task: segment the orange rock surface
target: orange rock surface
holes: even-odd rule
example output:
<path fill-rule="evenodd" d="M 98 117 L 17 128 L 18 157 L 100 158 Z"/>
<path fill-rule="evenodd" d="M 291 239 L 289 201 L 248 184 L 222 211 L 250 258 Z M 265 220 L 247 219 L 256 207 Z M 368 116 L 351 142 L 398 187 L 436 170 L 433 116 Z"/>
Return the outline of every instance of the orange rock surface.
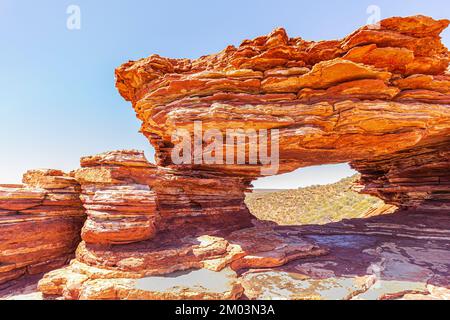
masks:
<path fill-rule="evenodd" d="M 85 219 L 84 211 L 79 198 L 80 187 L 75 179 L 58 170 L 32 170 L 24 174 L 23 185 L 0 185 L 0 285 L 26 274 L 36 274 L 48 271 L 66 264 L 72 257 L 76 247 L 80 241 L 80 231 Z"/>
<path fill-rule="evenodd" d="M 177 298 L 163 290 L 156 292 L 154 286 L 143 291 L 138 285 L 138 280 L 163 275 L 178 279 L 177 271 L 193 269 L 249 271 L 244 281 L 251 298 L 266 297 L 264 291 L 253 283 L 252 269 L 275 268 L 298 259 L 325 259 L 327 241 L 318 237 L 304 237 L 299 232 L 282 232 L 275 226 L 253 221 L 243 201 L 252 180 L 260 177 L 262 164 L 177 164 L 172 161 L 171 155 L 175 147 L 171 136 L 181 129 L 194 136 L 194 121 L 202 121 L 203 130 L 216 129 L 224 135 L 227 129 L 279 129 L 280 173 L 311 165 L 348 162 L 362 174 L 363 190 L 405 210 L 446 214 L 450 208 L 450 140 L 449 76 L 448 71 L 449 53 L 442 43 L 439 35 L 450 22 L 422 16 L 384 19 L 378 29 L 363 27 L 341 40 L 315 42 L 288 37 L 284 29 L 276 29 L 271 34 L 242 42 L 239 47 L 229 46 L 221 52 L 194 60 L 164 58 L 157 55 L 124 64 L 116 70 L 117 87 L 122 96 L 131 102 L 142 125 L 141 131 L 155 148 L 157 165 L 148 164 L 142 153 L 134 151 L 112 152 L 84 158 L 74 176 L 82 186 L 82 200 L 88 214 L 75 260 L 66 268 L 49 273 L 38 284 L 43 294 L 62 296 L 66 299 L 100 299 Z M 182 289 L 181 297 L 204 298 L 239 298 L 243 288 L 232 283 L 219 293 L 201 294 L 194 283 Z M 358 279 L 355 286 L 369 288 L 372 279 Z M 350 299 L 355 292 L 343 296 Z"/>
<path fill-rule="evenodd" d="M 39 283 L 39 288 L 45 295 L 59 295 L 66 299 L 159 298 L 239 298 L 243 291 L 232 285 L 230 291 L 210 294 L 188 287 L 178 296 L 173 292 L 146 292 L 136 289 L 136 279 L 165 275 L 172 277 L 174 272 L 191 269 L 201 269 L 219 272 L 228 269 L 236 271 L 251 267 L 273 267 L 282 265 L 295 259 L 325 254 L 326 250 L 302 238 L 285 238 L 273 230 L 273 226 L 255 222 L 244 203 L 245 192 L 249 185 L 248 179 L 237 177 L 219 177 L 200 172 L 187 172 L 158 167 L 147 162 L 142 152 L 132 150 L 109 152 L 81 159 L 82 168 L 73 173 L 81 185 L 81 199 L 86 210 L 88 217 L 82 231 L 82 241 L 78 247 L 75 259 L 67 268 L 48 273 Z"/>
<path fill-rule="evenodd" d="M 450 210 L 448 194 L 450 181 L 448 160 L 450 127 L 450 76 L 448 72 L 449 52 L 442 43 L 439 34 L 449 25 L 449 20 L 436 20 L 423 16 L 404 17 L 396 17 L 382 20 L 379 28 L 364 26 L 341 40 L 313 42 L 297 38 L 289 38 L 284 29 L 276 29 L 269 35 L 243 41 L 239 47 L 229 46 L 220 53 L 204 56 L 196 60 L 163 58 L 157 55 L 124 64 L 116 70 L 117 88 L 124 98 L 131 101 L 138 117 L 142 122 L 142 132 L 155 147 L 158 165 L 180 168 L 184 166 L 173 164 L 170 156 L 174 146 L 171 140 L 172 134 L 181 128 L 193 134 L 193 121 L 202 121 L 204 130 L 210 129 L 225 130 L 231 128 L 254 129 L 279 129 L 280 174 L 305 166 L 348 162 L 363 175 L 362 181 L 367 187 L 366 192 L 377 195 L 387 202 L 404 207 L 416 207 L 424 201 L 428 209 Z M 194 165 L 194 169 L 253 179 L 259 177 L 262 163 L 255 165 L 228 165 L 203 163 Z M 193 169 L 186 164 L 186 170 Z"/>

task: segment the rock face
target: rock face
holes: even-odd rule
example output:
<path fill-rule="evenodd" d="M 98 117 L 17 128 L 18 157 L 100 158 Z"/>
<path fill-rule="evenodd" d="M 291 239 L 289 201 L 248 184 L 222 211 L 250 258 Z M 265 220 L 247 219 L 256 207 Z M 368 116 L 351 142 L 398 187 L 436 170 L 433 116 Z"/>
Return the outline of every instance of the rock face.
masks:
<path fill-rule="evenodd" d="M 387 202 L 400 207 L 423 211 L 434 212 L 450 212 L 450 145 L 449 134 L 444 138 L 447 142 L 407 149 L 390 156 L 381 157 L 376 160 L 366 161 L 354 161 L 353 167 L 362 173 L 361 183 L 365 185 L 363 192 L 376 196 L 383 199 Z"/>
<path fill-rule="evenodd" d="M 439 35 L 450 21 L 416 17 L 383 19 L 378 29 L 363 27 L 342 40 L 311 42 L 298 38 L 289 38 L 283 29 L 277 29 L 267 36 L 245 41 L 238 47 L 229 46 L 221 52 L 194 60 L 163 58 L 157 55 L 124 64 L 116 70 L 117 87 L 122 96 L 131 102 L 142 124 L 142 132 L 155 147 L 157 165 L 148 164 L 142 153 L 135 151 L 118 151 L 82 158 L 81 168 L 73 174 L 82 187 L 82 200 L 88 215 L 76 257 L 68 267 L 48 273 L 39 283 L 39 289 L 46 295 L 55 295 L 70 299 L 221 298 L 239 298 L 242 294 L 255 299 L 268 297 L 251 273 L 259 269 L 285 270 L 280 291 L 284 292 L 291 278 L 309 278 L 306 270 L 296 276 L 288 266 L 308 267 L 301 262 L 325 259 L 330 251 L 325 238 L 305 236 L 295 228 L 286 230 L 273 224 L 254 221 L 244 203 L 244 195 L 253 180 L 261 176 L 267 164 L 259 157 L 255 163 L 238 164 L 220 159 L 233 144 L 226 139 L 227 130 L 247 130 L 278 130 L 278 135 L 271 132 L 269 141 L 245 139 L 245 159 L 250 158 L 252 147 L 271 147 L 279 143 L 279 170 L 273 174 L 288 172 L 300 167 L 322 164 L 348 162 L 362 174 L 363 190 L 403 209 L 412 209 L 436 212 L 436 217 L 448 211 L 450 184 L 449 142 L 450 124 L 450 75 L 446 72 L 449 60 L 448 50 L 442 45 Z M 326 287 L 329 293 L 339 286 L 340 298 L 351 298 L 367 290 L 374 281 L 358 271 L 351 280 L 339 279 L 324 284 L 316 277 L 291 288 L 294 293 L 287 298 L 298 298 L 298 288 L 308 288 L 309 296 L 314 296 L 317 286 Z M 228 280 L 217 290 L 201 289 L 193 278 L 179 273 L 185 270 L 192 275 L 193 270 L 222 272 Z M 195 154 L 181 153 L 173 139 L 191 138 L 189 144 Z M 215 129 L 214 139 L 196 139 L 196 133 Z M 227 142 L 213 151 L 216 162 L 205 161 L 218 139 Z M 174 280 L 176 289 L 167 283 L 161 288 L 154 287 L 162 278 Z M 261 278 L 268 287 L 275 287 L 270 271 Z M 353 257 L 370 254 L 355 250 L 346 259 L 352 262 Z M 362 228 L 363 232 L 389 232 L 381 225 L 378 231 Z M 172 154 L 192 161 L 180 162 L 173 159 Z M 446 250 L 446 244 L 436 243 L 436 250 Z M 235 279 L 243 273 L 243 288 Z M 140 286 L 145 279 L 151 281 L 151 286 Z M 372 253 L 376 256 L 384 249 L 375 248 Z M 330 249 L 339 258 L 343 251 Z M 422 292 L 411 288 L 408 293 Z M 195 122 L 201 122 L 200 131 Z"/>
<path fill-rule="evenodd" d="M 185 173 L 149 164 L 142 152 L 130 150 L 110 152 L 80 159 L 82 168 L 74 172 L 74 176 L 81 185 L 81 198 L 88 216 L 82 232 L 82 241 L 76 252 L 76 259 L 65 269 L 50 272 L 39 282 L 39 289 L 47 295 L 60 295 L 67 299 L 118 299 L 177 298 L 176 293 L 139 290 L 137 280 L 166 275 L 169 279 L 179 276 L 177 272 L 190 269 L 200 269 L 231 274 L 239 270 L 251 267 L 277 267 L 295 259 L 325 254 L 326 250 L 300 237 L 292 238 L 282 236 L 273 230 L 273 224 L 252 223 L 252 217 L 244 203 L 245 192 L 249 184 L 248 180 L 238 177 L 216 177 L 200 172 Z M 239 298 L 243 293 L 236 283 L 227 290 L 214 293 L 201 292 L 194 282 L 191 287 L 186 287 L 178 298 L 218 299 Z"/>
<path fill-rule="evenodd" d="M 80 187 L 75 179 L 58 170 L 32 170 L 24 174 L 23 185 L 0 185 L 0 285 L 8 281 L 26 274 L 36 274 L 48 271 L 66 264 L 72 256 L 80 240 L 80 231 L 85 219 L 84 209 L 79 198 Z"/>
<path fill-rule="evenodd" d="M 88 219 L 83 229 L 82 237 L 85 242 L 95 244 L 125 244 L 151 239 L 155 236 L 156 230 L 160 232 L 174 230 L 179 233 L 195 233 L 198 227 L 201 231 L 228 225 L 233 230 L 251 225 L 251 216 L 243 201 L 250 184 L 249 180 L 237 177 L 219 177 L 199 172 L 183 172 L 155 166 L 147 161 L 142 151 L 115 151 L 81 159 L 81 168 L 74 173 L 82 188 L 82 200 L 88 215 Z"/>
<path fill-rule="evenodd" d="M 389 203 L 405 208 L 423 207 L 429 210 L 449 210 L 449 177 L 450 89 L 450 75 L 447 71 L 449 59 L 448 50 L 441 44 L 439 33 L 450 24 L 448 20 L 435 20 L 422 16 L 404 18 L 392 18 L 381 21 L 379 28 L 365 26 L 341 40 L 313 42 L 288 37 L 284 29 L 276 29 L 271 34 L 242 42 L 239 47 L 229 46 L 221 52 L 194 60 L 184 59 L 169 59 L 154 55 L 142 60 L 129 62 L 116 69 L 117 87 L 123 97 L 132 103 L 138 117 L 142 122 L 142 131 L 155 148 L 158 164 L 163 166 L 210 171 L 229 176 L 239 176 L 254 179 L 260 176 L 262 163 L 242 165 L 209 164 L 175 165 L 170 157 L 175 148 L 171 135 L 182 129 L 194 135 L 194 121 L 202 121 L 203 130 L 214 129 L 225 135 L 225 129 L 279 129 L 279 142 L 280 174 L 305 166 L 348 162 L 361 173 L 366 192 L 377 196 Z M 247 141 L 247 154 L 252 143 Z M 204 147 L 211 141 L 203 141 Z"/>

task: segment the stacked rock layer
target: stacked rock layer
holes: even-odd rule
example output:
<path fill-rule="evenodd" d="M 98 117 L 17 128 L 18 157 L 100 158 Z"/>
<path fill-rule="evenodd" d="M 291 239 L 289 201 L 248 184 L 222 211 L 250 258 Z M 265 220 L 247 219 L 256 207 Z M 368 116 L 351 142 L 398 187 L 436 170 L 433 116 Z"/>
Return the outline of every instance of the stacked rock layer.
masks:
<path fill-rule="evenodd" d="M 82 168 L 74 172 L 74 176 L 81 185 L 81 198 L 88 216 L 82 232 L 82 241 L 77 250 L 76 259 L 67 268 L 49 273 L 40 281 L 39 288 L 46 295 L 61 295 L 67 299 L 184 298 L 219 299 L 238 298 L 242 293 L 242 287 L 237 283 L 236 271 L 251 267 L 272 267 L 282 265 L 294 259 L 324 254 L 326 250 L 301 238 L 286 239 L 273 230 L 272 226 L 253 224 L 251 215 L 243 202 L 250 181 L 241 177 L 217 177 L 201 172 L 187 172 L 158 167 L 147 162 L 142 152 L 131 150 L 109 152 L 81 159 Z M 155 282 L 154 277 L 188 269 L 200 269 L 218 273 L 216 281 L 226 281 L 225 291 L 207 293 L 198 288 L 184 288 L 177 294 L 166 296 L 157 291 L 137 290 L 137 278 Z"/>
<path fill-rule="evenodd" d="M 185 153 L 180 154 L 173 137 L 190 138 L 196 150 L 197 125 L 201 122 L 200 133 L 212 128 L 224 140 L 228 129 L 252 130 L 277 129 L 279 133 L 279 169 L 276 174 L 311 165 L 348 162 L 362 174 L 363 190 L 400 207 L 448 213 L 450 124 L 450 75 L 447 70 L 450 55 L 438 36 L 450 21 L 417 16 L 382 20 L 378 27 L 367 25 L 341 40 L 313 42 L 288 37 L 284 29 L 277 29 L 267 36 L 245 41 L 238 47 L 230 46 L 221 52 L 194 60 L 164 58 L 156 55 L 124 64 L 116 70 L 117 86 L 123 97 L 131 102 L 142 124 L 142 132 L 155 147 L 157 166 L 149 164 L 141 153 L 134 151 L 111 152 L 81 159 L 82 168 L 74 174 L 82 187 L 82 200 L 88 213 L 76 259 L 66 268 L 49 273 L 40 281 L 39 288 L 44 294 L 62 296 L 67 299 L 165 299 L 169 298 L 234 299 L 244 294 L 237 278 L 237 271 L 278 267 L 296 259 L 321 256 L 327 253 L 316 238 L 306 238 L 299 234 L 282 233 L 272 225 L 254 222 L 242 200 L 252 181 L 263 175 L 264 161 L 242 164 L 204 161 L 214 141 L 200 140 L 200 154 L 189 155 L 194 162 L 184 164 L 174 160 L 174 154 L 185 158 Z M 190 280 L 214 271 L 222 287 L 211 290 L 191 284 Z M 245 153 L 249 159 L 251 147 L 274 144 L 258 139 L 246 140 Z M 219 155 L 234 145 L 225 143 Z M 173 273 L 188 269 L 187 274 Z"/>
<path fill-rule="evenodd" d="M 203 130 L 211 129 L 220 130 L 224 136 L 227 129 L 279 129 L 280 166 L 278 173 L 288 172 L 304 166 L 348 162 L 361 173 L 368 192 L 377 195 L 387 202 L 404 207 L 417 207 L 426 201 L 426 207 L 431 210 L 448 209 L 449 173 L 450 166 L 448 160 L 450 128 L 450 75 L 447 70 L 449 59 L 448 51 L 441 42 L 439 34 L 450 24 L 448 20 L 437 21 L 424 15 L 402 18 L 390 18 L 381 21 L 379 26 L 365 26 L 341 40 L 312 42 L 297 38 L 289 38 L 283 29 L 277 29 L 268 35 L 245 41 L 238 47 L 229 46 L 221 52 L 194 60 L 164 58 L 156 55 L 137 61 L 128 62 L 116 70 L 117 88 L 126 100 L 131 101 L 138 117 L 142 122 L 142 130 L 156 149 L 158 164 L 165 166 L 174 166 L 254 179 L 260 176 L 262 163 L 242 165 L 200 163 L 193 165 L 175 165 L 171 156 L 175 149 L 172 135 L 182 129 L 194 136 L 194 121 L 201 121 Z M 212 141 L 202 141 L 205 147 Z"/>
<path fill-rule="evenodd" d="M 84 209 L 79 198 L 80 187 L 75 179 L 58 170 L 32 170 L 24 174 L 23 185 L 0 185 L 0 284 L 27 274 L 36 274 L 49 271 L 68 263 L 72 257 L 76 247 L 80 241 L 80 231 L 85 219 Z"/>
<path fill-rule="evenodd" d="M 86 243 L 111 244 L 123 244 L 137 242 L 153 238 L 157 232 L 195 233 L 197 227 L 200 231 L 226 225 L 233 227 L 243 227 L 251 225 L 251 216 L 243 201 L 250 182 L 248 179 L 236 177 L 218 177 L 201 172 L 183 172 L 155 166 L 149 163 L 142 152 L 133 150 L 109 152 L 81 159 L 82 168 L 76 171 L 74 176 L 81 185 L 83 206 L 87 209 L 88 219 L 83 229 L 82 238 Z"/>

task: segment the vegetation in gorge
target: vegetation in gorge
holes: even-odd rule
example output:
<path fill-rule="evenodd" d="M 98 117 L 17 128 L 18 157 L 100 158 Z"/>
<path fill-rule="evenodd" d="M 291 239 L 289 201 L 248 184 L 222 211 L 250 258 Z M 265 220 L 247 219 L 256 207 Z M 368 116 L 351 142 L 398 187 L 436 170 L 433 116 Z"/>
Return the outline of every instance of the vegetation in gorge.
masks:
<path fill-rule="evenodd" d="M 366 216 L 368 211 L 381 207 L 385 204 L 382 200 L 372 196 L 360 194 L 351 189 L 353 183 L 359 179 L 359 175 L 357 174 L 351 177 L 345 178 L 334 184 L 322 185 L 316 185 L 303 188 L 279 191 L 275 192 L 265 192 L 261 190 L 246 196 L 246 203 L 251 212 L 260 219 L 269 220 L 285 225 L 310 224 L 323 224 L 331 222 L 339 221 L 346 218 L 357 218 Z"/>

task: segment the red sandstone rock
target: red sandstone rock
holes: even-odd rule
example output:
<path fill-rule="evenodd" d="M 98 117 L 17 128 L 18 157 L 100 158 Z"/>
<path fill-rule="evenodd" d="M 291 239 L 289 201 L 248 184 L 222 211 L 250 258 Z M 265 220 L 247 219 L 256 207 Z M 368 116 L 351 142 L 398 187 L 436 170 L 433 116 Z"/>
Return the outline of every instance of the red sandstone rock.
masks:
<path fill-rule="evenodd" d="M 68 262 L 80 240 L 79 233 L 85 218 L 79 197 L 79 184 L 72 178 L 57 170 L 33 170 L 24 174 L 24 185 L 0 185 L 0 284 L 27 274 L 38 274 L 61 266 Z"/>
<path fill-rule="evenodd" d="M 155 167 L 148 163 L 142 153 L 130 151 L 128 152 L 111 152 L 96 156 L 81 158 L 81 166 L 86 167 L 74 172 L 75 178 L 81 183 L 82 189 L 81 199 L 88 215 L 88 219 L 83 227 L 82 236 L 83 240 L 90 243 L 100 243 L 104 244 L 136 242 L 152 238 L 156 231 L 155 224 L 159 217 L 156 208 L 156 196 L 149 186 L 140 181 L 140 178 L 149 179 L 148 175 L 156 171 Z"/>
<path fill-rule="evenodd" d="M 90 279 L 85 275 L 79 274 L 65 269 L 61 269 L 50 273 L 40 281 L 39 286 L 40 290 L 57 295 L 63 295 L 65 299 L 96 300 L 232 300 L 238 299 L 243 294 L 243 289 L 238 280 L 236 273 L 229 269 L 218 272 L 209 271 L 204 269 L 196 271 L 174 273 L 164 277 L 125 278 L 95 279 Z M 61 292 L 61 284 L 64 288 Z"/>
<path fill-rule="evenodd" d="M 82 199 L 88 213 L 76 259 L 67 268 L 50 273 L 39 283 L 40 290 L 46 294 L 55 294 L 68 299 L 125 299 L 173 297 L 164 290 L 140 290 L 137 286 L 138 279 L 190 269 L 222 270 L 228 267 L 237 270 L 279 267 L 290 262 L 302 270 L 299 276 L 288 269 L 281 279 L 304 280 L 309 266 L 302 263 L 310 259 L 325 259 L 327 238 L 307 237 L 295 232 L 280 233 L 276 226 L 250 227 L 251 216 L 244 204 L 244 192 L 249 189 L 251 181 L 261 176 L 262 163 L 247 165 L 199 164 L 182 166 L 171 161 L 174 145 L 170 137 L 180 128 L 193 135 L 194 121 L 203 121 L 203 129 L 225 130 L 231 128 L 254 129 L 280 129 L 280 173 L 311 165 L 348 162 L 362 174 L 363 191 L 380 197 L 388 203 L 404 208 L 448 213 L 450 184 L 449 141 L 450 126 L 448 69 L 448 51 L 441 43 L 439 34 L 449 24 L 448 20 L 436 21 L 425 16 L 384 19 L 379 29 L 363 27 L 342 40 L 313 42 L 288 37 L 284 29 L 277 29 L 268 35 L 245 41 L 238 47 L 229 46 L 220 53 L 202 57 L 196 60 L 163 58 L 156 55 L 135 62 L 131 61 L 116 69 L 117 87 L 122 96 L 131 102 L 142 124 L 142 132 L 155 147 L 158 166 L 148 164 L 143 155 L 135 151 L 113 152 L 81 159 L 82 168 L 73 174 L 82 186 Z M 340 287 L 340 298 L 350 299 L 372 288 L 373 276 L 358 278 L 354 280 L 337 279 L 328 283 L 314 278 L 298 284 L 298 288 L 308 287 L 308 297 L 317 297 L 316 286 Z M 249 298 L 268 297 L 249 272 L 244 278 Z M 194 283 L 176 294 L 182 297 L 202 297 Z M 376 297 L 402 296 L 413 291 L 387 290 Z M 390 226 L 378 225 L 381 229 L 366 228 L 360 232 L 387 234 Z M 281 277 L 266 274 L 262 279 L 273 288 Z M 238 298 L 238 291 L 229 290 L 217 297 Z M 377 253 L 351 252 L 362 259 L 368 254 L 381 259 Z M 314 268 L 314 273 L 334 274 L 334 270 Z M 301 291 L 288 298 L 305 298 Z M 345 234 L 356 231 L 337 229 Z M 320 234 L 330 230 L 314 230 Z"/>
<path fill-rule="evenodd" d="M 25 187 L 21 185 L 0 185 L 0 208 L 5 214 L 9 211 L 16 211 L 28 209 L 36 206 L 42 203 L 45 197 L 45 191 L 41 189 L 34 189 Z"/>
<path fill-rule="evenodd" d="M 443 194 L 449 191 L 449 166 L 445 161 L 450 130 L 450 84 L 447 72 L 449 59 L 448 50 L 442 45 L 439 33 L 449 25 L 449 20 L 436 20 L 423 16 L 397 17 L 382 20 L 379 28 L 362 27 L 342 40 L 315 42 L 309 42 L 299 38 L 289 38 L 283 29 L 277 29 L 268 35 L 245 41 L 238 47 L 229 46 L 220 53 L 202 57 L 196 60 L 163 58 L 155 55 L 135 62 L 128 62 L 116 70 L 117 87 L 124 98 L 131 101 L 139 119 L 143 121 L 142 130 L 156 149 L 156 158 L 159 165 L 174 167 L 170 157 L 173 147 L 171 136 L 178 128 L 193 133 L 193 121 L 203 121 L 203 130 L 217 129 L 223 132 L 229 128 L 256 129 L 280 129 L 280 173 L 292 171 L 300 167 L 330 163 L 350 162 L 354 168 L 361 170 L 366 190 L 393 204 L 405 207 L 416 207 L 426 200 L 431 205 L 430 198 L 436 197 L 435 204 L 449 201 Z M 441 165 L 428 175 L 441 177 L 413 197 L 418 201 L 409 202 L 410 195 L 399 195 L 406 190 L 404 179 L 389 180 L 400 200 L 394 200 L 391 192 L 386 188 L 375 191 L 385 172 L 399 170 L 395 165 L 406 153 L 418 157 L 423 148 L 436 151 L 435 157 Z M 229 176 L 237 176 L 255 179 L 261 175 L 260 165 L 217 165 L 204 163 L 195 167 Z M 409 172 L 397 172 L 398 177 L 414 179 Z M 431 161 L 430 155 L 416 162 Z"/>
<path fill-rule="evenodd" d="M 282 265 L 294 259 L 325 254 L 326 250 L 300 238 L 284 238 L 274 232 L 271 225 L 262 225 L 250 228 L 252 217 L 243 202 L 248 185 L 247 179 L 232 177 L 219 177 L 199 172 L 186 172 L 156 167 L 146 162 L 142 152 L 132 151 L 116 151 L 81 159 L 84 167 L 73 173 L 81 184 L 82 194 L 81 198 L 88 215 L 82 234 L 83 241 L 77 249 L 76 259 L 67 268 L 50 273 L 39 284 L 40 290 L 47 295 L 61 295 L 68 299 L 89 299 L 188 298 L 238 298 L 241 292 L 233 286 L 229 293 L 212 294 L 198 289 L 194 282 L 180 292 L 144 291 L 135 289 L 136 279 L 169 274 L 180 270 L 203 269 L 218 272 L 228 267 L 237 270 L 253 267 L 272 267 Z"/>
<path fill-rule="evenodd" d="M 232 233 L 217 229 L 213 236 L 202 231 L 204 235 L 179 238 L 180 234 L 173 231 L 168 234 L 163 233 L 149 241 L 117 246 L 90 245 L 83 242 L 77 250 L 77 260 L 72 261 L 71 266 L 47 274 L 39 283 L 39 288 L 45 295 L 62 295 L 68 299 L 90 298 L 141 299 L 164 297 L 173 298 L 187 298 L 188 296 L 176 292 L 159 291 L 136 291 L 136 280 L 130 280 L 165 275 L 170 278 L 174 272 L 182 270 L 199 269 L 221 272 L 228 267 L 236 271 L 251 268 L 269 268 L 283 265 L 294 259 L 318 256 L 326 254 L 326 250 L 300 237 L 284 237 L 274 231 L 272 225 L 261 227 L 247 228 Z M 193 281 L 187 283 L 188 287 L 184 291 L 196 291 L 199 296 L 208 296 L 207 292 L 193 290 L 199 284 Z M 106 293 L 101 293 L 99 288 L 109 288 L 107 292 L 115 292 L 112 297 Z M 120 289 L 134 293 L 131 295 L 119 294 Z M 90 291 L 83 293 L 80 288 L 85 288 Z M 92 283 L 90 279 L 100 279 Z M 96 294 L 89 292 L 95 290 Z"/>
<path fill-rule="evenodd" d="M 442 276 L 450 271 L 450 260 L 448 224 L 450 220 L 448 214 L 428 214 L 424 212 L 399 212 L 391 215 L 384 215 L 367 219 L 354 219 L 318 226 L 277 227 L 277 231 L 282 233 L 281 229 L 291 235 L 297 233 L 328 247 L 330 251 L 328 255 L 297 260 L 281 267 L 262 270 L 250 270 L 241 275 L 245 297 L 251 299 L 350 300 L 423 299 L 448 299 L 450 292 L 448 276 Z"/>
<path fill-rule="evenodd" d="M 209 229 L 222 226 L 227 220 L 231 225 L 249 226 L 252 218 L 244 204 L 244 193 L 249 186 L 248 180 L 240 178 L 220 178 L 199 173 L 184 173 L 157 167 L 147 162 L 142 152 L 132 151 L 117 151 L 84 158 L 80 161 L 83 167 L 75 172 L 75 178 L 81 183 L 83 204 L 87 211 L 88 219 L 83 229 L 82 236 L 83 240 L 89 243 L 116 244 L 137 242 L 153 238 L 157 230 L 181 230 L 186 227 L 195 233 L 196 228 L 192 226 L 194 220 L 199 228 Z M 205 221 L 205 227 L 198 222 Z"/>

